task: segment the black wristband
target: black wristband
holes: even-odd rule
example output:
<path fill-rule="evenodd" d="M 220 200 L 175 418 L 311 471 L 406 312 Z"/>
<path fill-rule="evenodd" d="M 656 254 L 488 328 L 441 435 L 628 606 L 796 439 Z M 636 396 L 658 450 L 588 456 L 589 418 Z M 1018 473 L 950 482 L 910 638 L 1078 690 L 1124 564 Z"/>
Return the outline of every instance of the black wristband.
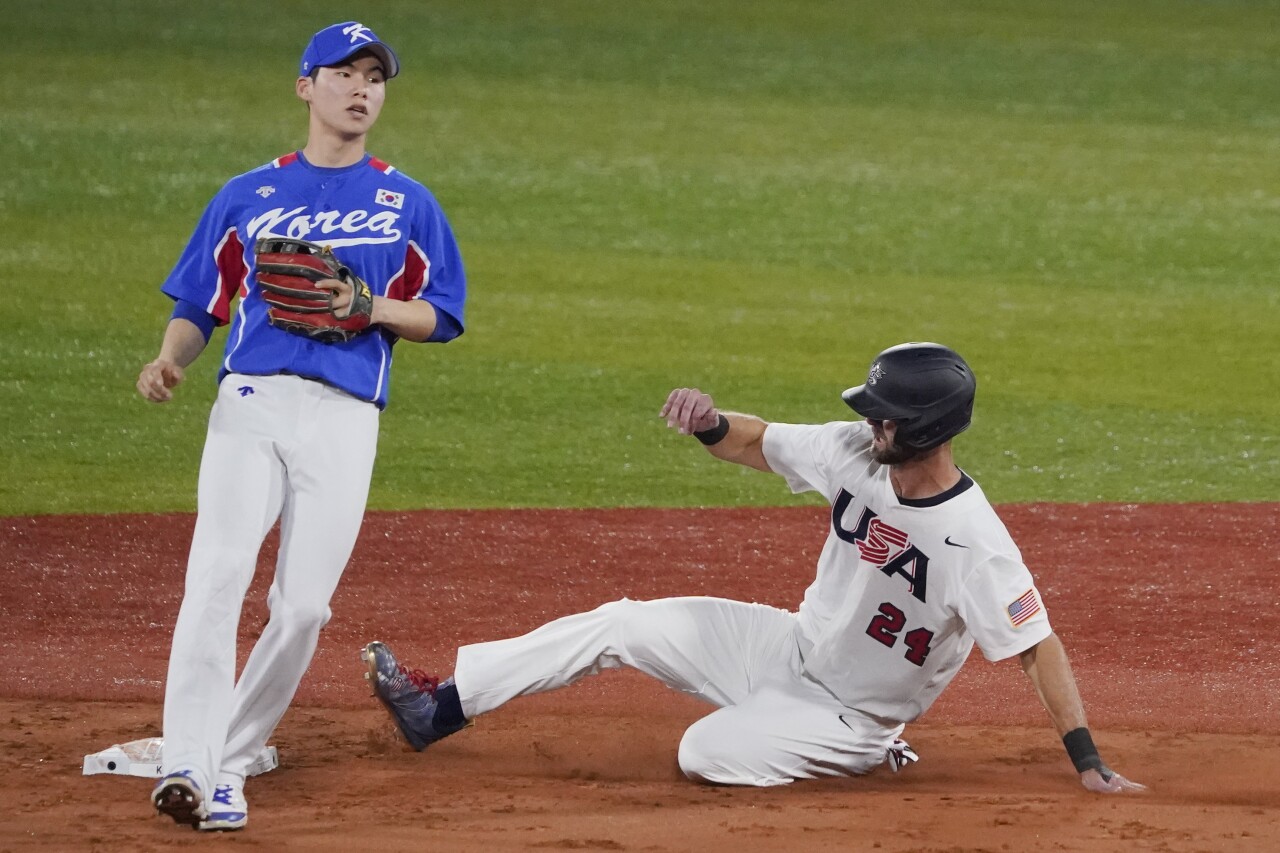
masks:
<path fill-rule="evenodd" d="M 1088 729 L 1084 727 L 1080 727 L 1069 732 L 1062 738 L 1064 746 L 1077 772 L 1082 773 L 1090 769 L 1101 770 L 1104 766 Z"/>
<path fill-rule="evenodd" d="M 722 441 L 729 432 L 730 426 L 728 419 L 724 414 L 720 414 L 717 425 L 706 430 L 694 432 L 693 436 L 704 445 L 709 446 L 714 445 Z"/>

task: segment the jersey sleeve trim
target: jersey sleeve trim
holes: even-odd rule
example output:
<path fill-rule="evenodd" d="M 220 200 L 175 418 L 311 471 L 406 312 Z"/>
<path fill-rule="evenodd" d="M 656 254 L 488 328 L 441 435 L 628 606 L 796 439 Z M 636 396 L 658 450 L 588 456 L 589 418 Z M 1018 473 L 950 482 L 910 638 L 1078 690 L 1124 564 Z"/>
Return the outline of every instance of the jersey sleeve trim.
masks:
<path fill-rule="evenodd" d="M 436 312 L 437 321 L 435 329 L 427 339 L 427 343 L 446 343 L 460 336 L 463 332 L 462 327 L 452 315 L 440 308 L 433 305 Z"/>
<path fill-rule="evenodd" d="M 205 311 L 201 306 L 181 298 L 177 298 L 170 319 L 184 319 L 190 322 L 199 329 L 207 343 L 211 336 L 213 331 L 217 324 L 216 318 Z"/>
<path fill-rule="evenodd" d="M 236 228 L 232 225 L 224 234 L 215 247 L 213 257 L 218 274 L 215 290 L 205 308 L 206 312 L 216 318 L 218 325 L 224 325 L 230 321 L 230 309 L 231 301 L 244 284 L 248 271 L 243 258 L 244 247 L 239 238 Z"/>
<path fill-rule="evenodd" d="M 415 241 L 411 240 L 407 244 L 404 263 L 393 277 L 386 290 L 386 297 L 403 301 L 421 298 L 428 282 L 431 263 L 425 252 Z"/>

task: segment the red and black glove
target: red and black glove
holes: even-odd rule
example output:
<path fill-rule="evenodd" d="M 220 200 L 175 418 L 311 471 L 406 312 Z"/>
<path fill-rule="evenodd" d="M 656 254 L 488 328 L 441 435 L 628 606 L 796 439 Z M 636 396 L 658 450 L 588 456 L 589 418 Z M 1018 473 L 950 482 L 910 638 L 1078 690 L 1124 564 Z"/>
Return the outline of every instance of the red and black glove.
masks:
<path fill-rule="evenodd" d="M 329 247 L 295 239 L 268 237 L 257 240 L 255 246 L 257 280 L 268 308 L 268 320 L 276 327 L 326 343 L 345 342 L 366 331 L 370 325 L 373 304 L 371 291 L 367 284 L 337 259 Z M 322 286 L 323 281 L 343 281 L 352 288 L 351 302 L 340 316 L 333 308 L 334 288 Z"/>

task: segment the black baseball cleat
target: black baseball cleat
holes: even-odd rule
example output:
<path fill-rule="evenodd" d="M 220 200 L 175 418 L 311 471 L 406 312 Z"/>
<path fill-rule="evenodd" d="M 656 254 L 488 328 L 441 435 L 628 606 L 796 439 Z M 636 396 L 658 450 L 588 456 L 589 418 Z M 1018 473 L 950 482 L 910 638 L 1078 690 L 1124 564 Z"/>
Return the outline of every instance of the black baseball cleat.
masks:
<path fill-rule="evenodd" d="M 178 825 L 189 825 L 194 829 L 207 815 L 199 785 L 191 778 L 193 774 L 189 770 L 169 774 L 158 782 L 152 793 L 152 801 L 158 812 L 170 816 Z"/>
<path fill-rule="evenodd" d="M 402 734 L 415 750 L 421 751 L 431 744 L 470 725 L 467 720 L 455 725 L 438 725 L 435 720 L 438 703 L 436 699 L 437 689 L 451 686 L 453 682 L 451 678 L 441 682 L 439 678 L 425 674 L 420 670 L 411 670 L 399 663 L 392 652 L 384 643 L 376 641 L 368 644 L 361 652 L 361 658 L 366 662 L 368 670 L 365 674 L 376 696 L 394 719 Z"/>

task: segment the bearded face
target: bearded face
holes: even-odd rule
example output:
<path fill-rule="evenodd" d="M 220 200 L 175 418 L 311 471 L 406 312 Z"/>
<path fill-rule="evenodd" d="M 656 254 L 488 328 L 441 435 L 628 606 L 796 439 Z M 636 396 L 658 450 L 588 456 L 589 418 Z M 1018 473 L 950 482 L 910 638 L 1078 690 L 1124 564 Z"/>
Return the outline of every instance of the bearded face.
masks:
<path fill-rule="evenodd" d="M 873 442 L 871 452 L 873 460 L 882 465 L 892 465 L 904 463 L 919 455 L 919 451 L 899 445 L 895 442 L 896 430 L 896 425 L 894 421 L 890 420 L 885 421 L 868 418 L 867 420 L 873 431 Z"/>

